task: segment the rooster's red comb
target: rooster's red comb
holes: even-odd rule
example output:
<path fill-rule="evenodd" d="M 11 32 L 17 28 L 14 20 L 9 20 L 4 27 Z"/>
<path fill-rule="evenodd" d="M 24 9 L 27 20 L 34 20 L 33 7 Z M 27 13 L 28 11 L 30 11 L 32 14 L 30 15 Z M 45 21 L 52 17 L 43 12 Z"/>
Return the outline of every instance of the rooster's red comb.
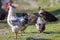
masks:
<path fill-rule="evenodd" d="M 11 5 L 12 7 L 12 3 L 7 3 L 7 10 L 8 12 Z"/>

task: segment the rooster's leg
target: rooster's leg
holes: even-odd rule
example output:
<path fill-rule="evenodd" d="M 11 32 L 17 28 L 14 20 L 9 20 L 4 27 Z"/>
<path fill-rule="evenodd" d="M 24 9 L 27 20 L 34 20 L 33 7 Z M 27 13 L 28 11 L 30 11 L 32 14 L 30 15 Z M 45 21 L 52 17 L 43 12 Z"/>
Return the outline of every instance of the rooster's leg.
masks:
<path fill-rule="evenodd" d="M 16 36 L 16 40 L 17 38 L 18 34 L 17 36 L 18 32 L 15 32 Z"/>

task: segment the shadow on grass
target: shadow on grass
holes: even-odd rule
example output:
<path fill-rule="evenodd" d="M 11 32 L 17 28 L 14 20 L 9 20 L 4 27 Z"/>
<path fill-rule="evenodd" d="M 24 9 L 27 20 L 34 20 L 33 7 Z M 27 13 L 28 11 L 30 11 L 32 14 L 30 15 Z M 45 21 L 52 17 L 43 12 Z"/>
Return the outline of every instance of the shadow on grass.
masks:
<path fill-rule="evenodd" d="M 37 34 L 39 32 L 26 32 L 23 34 Z"/>
<path fill-rule="evenodd" d="M 42 33 L 49 34 L 60 34 L 60 32 L 56 32 L 50 31 L 48 32 L 44 32 Z"/>
<path fill-rule="evenodd" d="M 60 9 L 58 9 L 50 12 L 55 15 L 60 15 Z"/>
<path fill-rule="evenodd" d="M 28 38 L 25 40 L 51 40 L 51 39 L 39 38 L 40 39 L 34 38 Z"/>
<path fill-rule="evenodd" d="M 33 33 L 39 33 L 37 32 L 31 32 L 31 33 L 35 34 Z"/>
<path fill-rule="evenodd" d="M 60 9 L 58 9 L 50 12 L 54 15 L 60 20 L 60 15 L 59 17 L 60 13 Z"/>

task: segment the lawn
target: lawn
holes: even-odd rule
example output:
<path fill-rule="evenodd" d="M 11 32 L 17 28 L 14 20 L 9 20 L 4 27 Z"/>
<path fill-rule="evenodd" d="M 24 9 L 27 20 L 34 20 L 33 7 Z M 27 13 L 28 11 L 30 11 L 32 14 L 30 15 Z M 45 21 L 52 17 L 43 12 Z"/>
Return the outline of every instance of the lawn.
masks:
<path fill-rule="evenodd" d="M 43 33 L 39 33 L 36 28 L 35 25 L 29 25 L 25 31 L 25 33 L 22 33 L 22 35 L 19 30 L 18 39 L 17 40 L 60 40 L 60 22 L 53 22 L 53 23 L 48 23 L 46 24 L 46 28 L 45 31 Z M 0 21 L 0 40 L 16 40 L 15 38 L 15 34 L 11 32 L 11 30 L 10 28 L 4 19 L 3 21 Z M 50 12 L 54 15 L 60 19 L 60 5 L 59 6 L 47 7 L 47 8 L 44 8 L 46 10 Z M 38 8 L 31 8 L 28 10 L 28 12 L 38 12 Z M 48 4 L 48 1 L 47 2 L 45 2 L 45 4 Z M 40 4 L 40 0 L 38 0 L 38 2 Z M 42 4 L 43 6 L 44 4 Z M 35 0 L 34 0 L 35 1 Z M 43 2 L 42 2 L 43 3 Z M 27 3 L 26 3 L 27 4 Z"/>
<path fill-rule="evenodd" d="M 39 33 L 35 27 L 34 25 L 29 25 L 25 31 L 25 33 L 20 34 L 20 32 L 19 30 L 18 39 L 16 40 L 60 40 L 60 23 L 59 22 L 56 22 L 52 23 L 48 23 L 46 24 L 46 28 L 44 32 L 43 33 Z M 7 22 L 3 23 L 0 23 L 0 40 L 15 40 L 15 34 L 11 32 L 10 27 L 5 23 Z"/>
<path fill-rule="evenodd" d="M 16 40 L 60 40 L 60 22 L 51 22 L 53 23 L 48 23 L 46 24 L 46 28 L 44 32 L 43 33 L 39 33 L 34 25 L 29 25 L 25 31 L 25 33 L 20 34 L 20 32 L 19 30 L 18 39 Z M 15 40 L 15 34 L 11 32 L 11 30 L 9 26 L 7 25 L 6 20 L 2 20 L 4 21 L 0 21 L 0 40 Z M 44 9 L 50 12 L 56 16 L 60 19 L 60 8 L 59 10 L 60 6 L 55 6 L 57 7 L 46 8 Z M 28 11 L 29 13 L 29 11 L 32 12 L 37 12 L 38 9 L 33 9 L 32 11 L 32 9 Z"/>
<path fill-rule="evenodd" d="M 29 25 L 25 31 L 25 33 L 20 34 L 20 32 L 19 30 L 18 39 L 16 40 L 60 40 L 60 22 L 55 22 L 51 23 L 47 23 L 46 25 L 46 28 L 44 32 L 43 33 L 39 33 L 34 25 Z M 0 21 L 0 40 L 15 40 L 15 34 L 11 32 L 11 30 L 9 26 L 7 25 L 6 20 L 2 20 L 4 21 Z M 50 8 L 48 8 L 44 9 L 52 13 L 59 18 L 60 18 L 60 10 L 59 12 L 60 8 L 59 10 L 60 7 L 54 7 Z M 32 11 L 32 9 L 29 11 L 33 12 L 37 12 L 37 9 L 33 9 Z M 53 9 L 52 10 L 52 8 L 53 8 Z"/>

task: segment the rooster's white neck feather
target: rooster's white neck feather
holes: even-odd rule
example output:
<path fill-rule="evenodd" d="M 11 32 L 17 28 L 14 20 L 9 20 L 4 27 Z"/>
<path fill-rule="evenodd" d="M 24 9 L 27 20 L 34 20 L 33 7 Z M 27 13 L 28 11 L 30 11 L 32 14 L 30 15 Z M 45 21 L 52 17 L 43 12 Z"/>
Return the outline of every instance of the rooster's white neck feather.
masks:
<path fill-rule="evenodd" d="M 15 16 L 16 15 L 15 10 L 12 6 L 10 6 L 8 14 L 8 16 Z"/>
<path fill-rule="evenodd" d="M 8 14 L 7 21 L 10 26 L 9 19 L 10 21 L 12 17 L 16 16 L 16 14 L 13 7 L 11 5 L 8 12 Z"/>

